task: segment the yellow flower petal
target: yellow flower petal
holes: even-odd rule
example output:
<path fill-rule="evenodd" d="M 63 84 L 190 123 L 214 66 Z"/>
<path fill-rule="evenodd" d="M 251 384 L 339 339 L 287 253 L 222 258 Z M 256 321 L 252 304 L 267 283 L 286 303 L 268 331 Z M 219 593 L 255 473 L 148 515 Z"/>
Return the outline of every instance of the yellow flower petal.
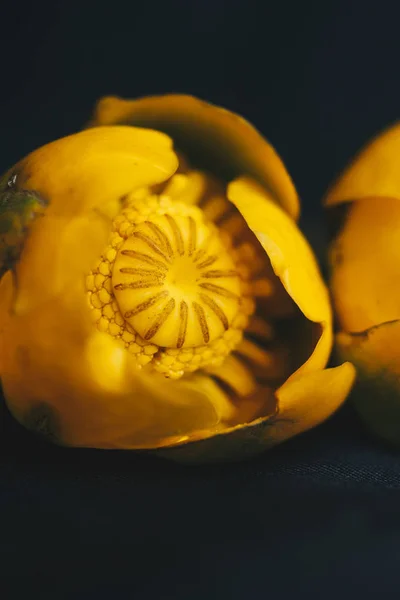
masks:
<path fill-rule="evenodd" d="M 362 203 L 354 202 L 348 208 L 342 227 L 330 249 L 331 274 L 330 284 L 336 312 L 342 330 L 353 332 L 362 331 L 380 323 L 400 318 L 400 281 L 399 277 L 400 251 L 398 236 L 400 229 L 400 203 L 398 199 L 388 198 L 365 198 Z"/>
<path fill-rule="evenodd" d="M 338 356 L 345 360 L 351 360 L 356 367 L 358 376 L 352 399 L 359 413 L 371 431 L 392 443 L 400 444 L 400 368 L 399 357 L 400 335 L 400 320 L 394 320 L 376 326 L 359 333 L 351 334 L 340 332 L 336 339 L 336 347 Z"/>
<path fill-rule="evenodd" d="M 111 214 L 117 214 L 123 196 L 134 189 L 159 183 L 169 178 L 177 170 L 178 163 L 170 138 L 161 132 L 125 126 L 114 126 L 89 129 L 52 142 L 36 150 L 21 161 L 18 167 L 18 176 L 19 186 L 25 189 L 33 189 L 50 202 L 47 213 L 59 217 L 69 217 L 86 213 L 91 209 L 96 209 L 107 215 L 111 206 Z"/>
<path fill-rule="evenodd" d="M 327 291 L 320 274 L 316 260 L 307 242 L 295 223 L 283 210 L 275 205 L 265 190 L 248 178 L 240 178 L 228 185 L 228 197 L 238 209 L 270 258 L 275 273 L 281 280 L 288 293 L 308 319 L 319 322 L 330 319 L 330 309 Z"/>
<path fill-rule="evenodd" d="M 85 276 L 90 270 L 107 242 L 109 230 L 107 221 L 95 212 L 89 215 L 68 219 L 53 217 L 50 214 L 36 222 L 32 227 L 29 235 L 26 240 L 20 260 L 16 266 L 17 284 L 13 307 L 14 312 L 21 313 L 32 309 L 37 305 L 48 302 L 51 298 L 61 295 L 79 283 L 79 293 L 84 296 L 85 292 L 83 285 Z"/>
<path fill-rule="evenodd" d="M 307 318 L 311 321 L 321 324 L 322 328 L 320 339 L 312 355 L 296 374 L 321 368 L 325 366 L 328 359 L 332 343 L 331 320 L 331 313 L 328 293 L 324 284 L 312 251 L 307 242 L 294 222 L 284 211 L 271 201 L 266 191 L 253 181 L 247 178 L 240 178 L 228 185 L 228 197 L 241 213 L 268 255 L 275 273 L 279 277 L 287 292 Z"/>
<path fill-rule="evenodd" d="M 114 97 L 106 97 L 99 101 L 91 125 L 108 125 L 118 123 L 129 123 L 133 125 L 153 128 L 168 133 L 174 140 L 178 149 L 188 156 L 195 166 L 212 172 L 218 168 L 218 174 L 229 181 L 238 176 L 249 175 L 258 181 L 270 191 L 271 198 L 285 209 L 293 218 L 297 219 L 299 212 L 299 202 L 295 188 L 280 158 L 270 144 L 246 120 L 231 112 L 190 96 L 182 95 L 166 95 L 135 100 L 126 100 Z"/>
<path fill-rule="evenodd" d="M 138 187 L 155 184 L 168 179 L 177 167 L 177 158 L 171 148 L 171 141 L 165 134 L 139 128 L 117 126 L 95 128 L 66 137 L 39 148 L 20 162 L 16 169 L 18 188 L 36 191 L 49 202 L 44 218 L 36 219 L 30 230 L 18 267 L 18 295 L 16 309 L 24 310 L 36 303 L 43 303 L 52 295 L 59 294 L 72 282 L 83 277 L 91 268 L 105 246 L 111 225 L 109 219 L 119 213 L 123 196 Z"/>
<path fill-rule="evenodd" d="M 399 306 L 400 290 L 398 274 L 400 261 L 398 234 L 400 226 L 400 180 L 398 160 L 400 149 L 400 125 L 396 124 L 379 135 L 360 152 L 329 191 L 325 199 L 325 204 L 330 210 L 329 218 L 334 227 L 334 236 L 329 251 L 331 274 L 330 287 L 340 332 L 336 337 L 335 349 L 339 358 L 352 361 L 357 370 L 358 378 L 352 397 L 358 412 L 371 430 L 392 443 L 400 444 L 400 402 L 399 371 L 400 313 Z"/>
<path fill-rule="evenodd" d="M 325 200 L 325 206 L 331 206 L 339 203 L 377 196 L 383 196 L 400 198 L 400 174 L 398 160 L 400 152 L 400 124 L 396 124 L 379 135 L 358 154 L 343 174 L 327 193 Z"/>
<path fill-rule="evenodd" d="M 235 427 L 222 432 L 218 432 L 212 437 L 193 442 L 188 446 L 176 446 L 157 452 L 165 457 L 182 462 L 194 463 L 199 462 L 210 462 L 254 455 L 280 443 L 321 423 L 337 410 L 346 398 L 352 387 L 355 376 L 355 368 L 349 363 L 345 363 L 340 366 L 307 374 L 283 385 L 276 393 L 278 404 L 278 410 L 273 410 L 272 396 L 270 400 L 271 411 L 268 417 L 260 418 L 249 424 Z"/>
<path fill-rule="evenodd" d="M 400 342 L 400 320 L 395 320 L 377 325 L 362 332 L 354 333 L 339 332 L 336 337 L 336 342 L 341 356 L 346 360 L 350 360 L 359 368 L 364 372 L 367 372 L 371 375 L 377 376 L 383 373 L 390 373 L 400 375 L 400 364 L 398 358 L 398 353 Z"/>
<path fill-rule="evenodd" d="M 273 436 L 274 440 L 281 441 L 317 425 L 325 420 L 343 403 L 350 391 L 355 379 L 355 369 L 351 363 L 346 362 L 337 367 L 309 373 L 288 380 L 276 393 L 279 409 L 279 418 L 274 427 Z"/>
<path fill-rule="evenodd" d="M 118 125 L 97 127 L 53 143 L 32 153 L 17 166 L 18 185 L 37 192 L 50 202 L 45 215 L 33 223 L 14 278 L 10 272 L 3 278 L 0 288 L 4 298 L 0 323 L 0 365 L 3 388 L 10 410 L 21 423 L 61 444 L 105 448 L 148 449 L 185 445 L 185 454 L 210 449 L 214 459 L 252 454 L 318 424 L 330 415 L 345 397 L 353 376 L 350 365 L 322 372 L 330 350 L 331 323 L 328 298 L 311 250 L 290 217 L 279 204 L 296 215 L 290 200 L 291 181 L 275 153 L 250 126 L 238 117 L 195 100 L 184 100 L 188 107 L 186 127 L 191 128 L 195 140 L 210 139 L 209 149 L 228 154 L 229 173 L 249 173 L 268 186 L 268 192 L 250 179 L 242 178 L 229 185 L 229 195 L 269 255 L 273 269 L 304 315 L 315 324 L 319 339 L 311 356 L 276 393 L 266 387 L 237 401 L 229 397 L 209 376 L 200 374 L 180 381 L 166 380 L 160 375 L 136 368 L 133 357 L 112 338 L 93 327 L 85 295 L 83 277 L 105 245 L 111 218 L 119 212 L 121 198 L 136 188 L 156 184 L 169 179 L 178 165 L 169 137 L 156 131 Z M 153 100 L 165 107 L 160 113 L 169 133 L 171 123 L 175 124 L 182 108 L 181 97 L 138 101 L 139 124 L 158 125 L 148 116 Z M 196 202 L 203 184 L 199 177 L 192 184 L 192 201 Z M 253 349 L 251 357 L 261 361 L 262 356 Z M 179 194 L 179 179 L 175 193 Z"/>
<path fill-rule="evenodd" d="M 182 438 L 189 439 L 193 432 L 203 430 L 210 432 L 225 428 L 235 415 L 235 408 L 225 393 L 208 376 L 195 376 L 182 382 L 169 381 L 155 374 L 137 370 L 130 354 L 122 350 L 116 341 L 93 328 L 84 287 L 84 277 L 105 247 L 114 208 L 120 211 L 120 197 L 139 186 L 156 183 L 170 176 L 176 167 L 176 158 L 172 151 L 169 138 L 156 132 L 119 126 L 93 129 L 53 143 L 31 154 L 17 166 L 18 185 L 33 189 L 50 200 L 45 216 L 33 223 L 14 276 L 9 271 L 1 281 L 2 301 L 0 351 L 0 362 L 3 388 L 10 409 L 21 422 L 67 445 L 130 448 L 158 447 Z"/>
<path fill-rule="evenodd" d="M 3 390 L 10 410 L 20 422 L 34 430 L 45 427 L 43 421 L 47 422 L 48 433 L 61 444 L 105 448 L 153 448 L 190 435 L 201 428 L 211 431 L 223 428 L 222 423 L 231 418 L 234 408 L 228 398 L 210 378 L 200 376 L 181 382 L 167 380 L 160 375 L 136 370 L 132 356 L 109 336 L 94 330 L 87 314 L 86 300 L 76 285 L 61 296 L 36 306 L 27 312 L 2 314 L 0 345 L 0 361 Z M 12 297 L 13 279 L 10 272 L 2 280 L 1 290 L 5 298 Z"/>

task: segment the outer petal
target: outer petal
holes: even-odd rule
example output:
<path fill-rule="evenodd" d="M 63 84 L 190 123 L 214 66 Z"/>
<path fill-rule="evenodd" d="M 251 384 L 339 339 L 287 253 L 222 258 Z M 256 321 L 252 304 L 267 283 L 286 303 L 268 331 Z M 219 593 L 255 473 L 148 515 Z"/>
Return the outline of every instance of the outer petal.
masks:
<path fill-rule="evenodd" d="M 358 379 L 352 398 L 360 414 L 370 429 L 383 438 L 395 444 L 400 444 L 400 365 L 399 358 L 400 336 L 400 321 L 397 320 L 381 324 L 356 334 L 338 333 L 336 346 L 339 356 L 346 360 L 351 360 L 357 369 Z"/>
<path fill-rule="evenodd" d="M 153 185 L 169 178 L 177 168 L 177 158 L 172 149 L 171 140 L 164 134 L 149 130 L 122 126 L 95 128 L 63 138 L 40 148 L 29 155 L 18 164 L 15 170 L 18 187 L 23 190 L 33 190 L 49 202 L 44 217 L 36 220 L 31 229 L 18 265 L 18 293 L 17 306 L 20 311 L 38 302 L 43 302 L 50 296 L 59 294 L 76 279 L 85 275 L 93 266 L 106 244 L 110 228 L 110 218 L 119 213 L 121 197 L 136 188 L 147 185 Z"/>
<path fill-rule="evenodd" d="M 240 457 L 251 456 L 261 452 L 311 428 L 323 422 L 344 402 L 353 384 L 355 375 L 354 367 L 349 363 L 345 363 L 338 367 L 307 374 L 291 382 L 287 382 L 277 391 L 278 409 L 273 416 L 259 419 L 250 424 L 243 426 L 239 426 L 217 434 L 213 437 L 195 442 L 186 447 L 179 446 L 158 452 L 164 456 L 183 462 L 212 462 L 228 458 L 233 459 Z"/>
<path fill-rule="evenodd" d="M 341 228 L 337 233 L 330 249 L 331 274 L 330 283 L 335 309 L 341 329 L 352 332 L 360 332 L 384 322 L 400 318 L 400 280 L 399 276 L 400 254 L 399 234 L 400 228 L 400 200 L 393 198 L 377 198 L 373 197 L 349 204 Z"/>
<path fill-rule="evenodd" d="M 360 415 L 371 430 L 383 438 L 393 443 L 400 444 L 400 394 L 399 375 L 400 312 L 399 305 L 400 291 L 398 274 L 400 261 L 398 234 L 400 226 L 400 176 L 399 172 L 400 128 L 398 123 L 382 133 L 363 149 L 327 194 L 325 204 L 331 211 L 330 218 L 335 230 L 330 249 L 331 285 L 333 301 L 341 332 L 337 335 L 335 347 L 339 358 L 352 361 L 357 370 L 357 380 L 352 399 Z"/>
<path fill-rule="evenodd" d="M 13 311 L 13 276 L 9 271 L 1 281 L 0 335 L 0 357 L 3 389 L 10 411 L 26 427 L 45 434 L 53 440 L 66 445 L 105 448 L 153 448 L 182 439 L 189 439 L 192 433 L 199 430 L 218 431 L 232 416 L 233 408 L 224 393 L 209 378 L 195 377 L 187 382 L 166 381 L 163 377 L 136 370 L 132 356 L 110 337 L 95 330 L 90 321 L 82 286 L 77 283 L 61 296 L 35 306 L 26 311 Z"/>
<path fill-rule="evenodd" d="M 138 186 L 154 184 L 171 176 L 178 163 L 165 134 L 128 127 L 108 127 L 89 130 L 53 143 L 35 152 L 20 163 L 16 171 L 20 186 L 37 191 L 50 201 L 44 216 L 33 223 L 18 263 L 16 278 L 10 271 L 1 279 L 0 302 L 0 367 L 3 389 L 10 409 L 19 420 L 35 430 L 45 428 L 50 436 L 66 444 L 105 447 L 152 447 L 162 444 L 164 439 L 186 436 L 198 428 L 219 429 L 221 422 L 231 418 L 232 406 L 223 392 L 208 378 L 198 377 L 183 385 L 179 382 L 166 382 L 164 378 L 149 377 L 135 369 L 129 353 L 123 352 L 113 339 L 96 331 L 91 322 L 84 287 L 84 278 L 104 248 L 110 228 L 109 218 L 119 206 L 120 197 Z"/>
<path fill-rule="evenodd" d="M 89 320 L 81 277 L 104 241 L 111 215 L 116 213 L 119 197 L 139 185 L 148 185 L 169 177 L 177 165 L 167 138 L 156 132 L 143 132 L 143 136 L 162 136 L 150 141 L 147 155 L 145 145 L 138 142 L 138 153 L 122 152 L 120 158 L 111 159 L 114 151 L 117 155 L 121 145 L 104 147 L 104 156 L 97 152 L 98 144 L 121 132 L 120 143 L 125 140 L 125 131 L 135 129 L 115 127 L 87 131 L 85 141 L 75 146 L 69 137 L 65 146 L 53 146 L 52 152 L 41 149 L 20 163 L 18 175 L 28 189 L 34 189 L 49 199 L 50 205 L 43 219 L 35 222 L 23 252 L 17 274 L 17 288 L 10 272 L 1 281 L 0 336 L 0 360 L 3 388 L 11 411 L 22 423 L 56 441 L 69 445 L 115 448 L 150 448 L 161 447 L 209 437 L 200 444 L 218 444 L 222 439 L 223 449 L 212 452 L 213 458 L 233 457 L 239 444 L 239 455 L 263 449 L 313 426 L 328 416 L 342 400 L 351 383 L 349 372 L 341 378 L 320 379 L 321 372 L 301 377 L 302 372 L 318 368 L 326 360 L 324 346 L 329 337 L 323 335 L 305 370 L 299 370 L 276 394 L 266 398 L 263 414 L 276 414 L 277 400 L 279 415 L 260 418 L 249 425 L 227 426 L 237 422 L 234 408 L 222 391 L 207 377 L 196 377 L 186 382 L 169 382 L 144 372 L 139 375 L 131 363 L 132 359 L 109 337 L 94 330 Z M 262 201 L 272 208 L 265 220 L 264 208 L 260 242 L 270 249 L 273 267 L 306 316 L 319 323 L 325 313 L 319 303 L 306 302 L 300 292 L 301 282 L 312 285 L 317 268 L 308 247 L 289 217 L 264 196 Z M 297 249 L 303 257 L 310 276 L 302 279 L 294 272 L 303 260 L 291 265 L 297 253 L 290 250 L 290 243 L 280 231 L 282 225 L 289 227 L 290 235 L 301 236 Z M 291 258 L 288 268 L 276 252 L 281 248 Z M 125 163 L 114 185 L 108 179 Z M 99 171 L 105 176 L 104 186 L 96 183 Z M 246 218 L 247 207 L 238 206 Z M 323 373 L 338 373 L 344 367 Z M 183 452 L 190 455 L 192 443 Z M 240 447 L 244 440 L 248 448 Z"/>
<path fill-rule="evenodd" d="M 307 318 L 311 321 L 321 324 L 322 328 L 321 336 L 313 354 L 295 375 L 297 376 L 305 370 L 310 371 L 322 368 L 326 365 L 330 352 L 332 342 L 331 319 L 331 313 L 328 293 L 322 279 L 314 256 L 307 242 L 296 225 L 287 215 L 284 211 L 273 203 L 265 191 L 253 181 L 247 178 L 241 178 L 228 185 L 228 197 L 239 210 L 269 256 L 275 274 L 279 277 L 287 292 Z"/>
<path fill-rule="evenodd" d="M 152 185 L 166 180 L 174 173 L 178 165 L 177 158 L 172 149 L 172 142 L 166 135 L 156 131 L 122 126 L 89 129 L 55 141 L 38 149 L 23 159 L 17 167 L 19 186 L 29 190 L 34 190 L 50 201 L 49 214 L 60 217 L 68 217 L 84 214 L 94 208 L 106 212 L 109 206 L 118 211 L 120 198 L 133 189 L 143 186 Z"/>
<path fill-rule="evenodd" d="M 328 192 L 325 199 L 325 206 L 331 206 L 339 203 L 371 197 L 383 196 L 400 198 L 400 175 L 398 158 L 400 153 L 400 124 L 396 124 L 379 135 L 361 151 L 344 173 Z"/>
<path fill-rule="evenodd" d="M 125 100 L 114 97 L 106 97 L 99 101 L 91 125 L 108 125 L 116 123 L 129 123 L 133 125 L 153 128 L 168 133 L 174 140 L 178 149 L 188 156 L 195 166 L 213 172 L 218 168 L 218 175 L 229 181 L 238 176 L 249 175 L 258 181 L 270 191 L 271 198 L 285 209 L 293 218 L 297 219 L 299 212 L 299 203 L 296 191 L 283 163 L 271 145 L 259 134 L 255 128 L 238 115 L 188 95 L 165 95 L 167 96 L 149 97 L 133 100 Z"/>
<path fill-rule="evenodd" d="M 346 362 L 338 367 L 301 375 L 290 379 L 277 390 L 276 395 L 278 399 L 279 413 L 282 420 L 277 426 L 275 432 L 276 439 L 281 441 L 313 427 L 327 419 L 344 401 L 348 395 L 354 382 L 355 376 L 355 369 L 351 363 Z"/>

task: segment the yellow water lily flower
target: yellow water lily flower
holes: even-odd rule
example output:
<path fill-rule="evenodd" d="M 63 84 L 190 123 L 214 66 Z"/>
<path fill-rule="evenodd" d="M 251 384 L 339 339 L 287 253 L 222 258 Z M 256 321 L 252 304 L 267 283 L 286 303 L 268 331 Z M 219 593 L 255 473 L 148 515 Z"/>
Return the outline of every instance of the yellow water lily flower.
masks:
<path fill-rule="evenodd" d="M 194 461 L 216 460 L 253 454 L 313 427 L 328 417 L 344 400 L 355 376 L 351 364 L 325 369 L 332 345 L 331 312 L 327 291 L 310 248 L 295 223 L 299 210 L 297 193 L 278 155 L 250 124 L 234 114 L 188 96 L 171 95 L 130 101 L 110 97 L 99 102 L 94 118 L 83 131 L 41 147 L 22 160 L 2 178 L 0 225 L 3 276 L 0 283 L 0 374 L 5 397 L 12 414 L 26 427 L 66 446 L 156 450 L 171 458 Z"/>
<path fill-rule="evenodd" d="M 328 192 L 325 202 L 332 227 L 332 238 L 329 251 L 330 283 L 338 325 L 336 345 L 339 356 L 354 363 L 358 372 L 358 383 L 352 396 L 358 410 L 368 427 L 380 436 L 392 442 L 400 443 L 400 356 L 399 349 L 400 327 L 400 288 L 398 275 L 400 267 L 400 246 L 398 242 L 400 227 L 400 176 L 399 166 L 400 144 L 400 125 L 395 125 L 379 135 L 362 150 Z"/>

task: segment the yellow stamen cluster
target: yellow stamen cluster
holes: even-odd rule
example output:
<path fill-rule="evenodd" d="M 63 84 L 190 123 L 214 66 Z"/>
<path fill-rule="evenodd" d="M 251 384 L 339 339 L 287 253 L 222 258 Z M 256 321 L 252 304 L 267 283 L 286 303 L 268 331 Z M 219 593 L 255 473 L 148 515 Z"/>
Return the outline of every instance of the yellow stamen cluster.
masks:
<path fill-rule="evenodd" d="M 149 190 L 139 190 L 127 197 L 121 214 L 114 220 L 113 229 L 108 246 L 86 281 L 89 302 L 97 328 L 119 340 L 136 359 L 138 368 L 150 363 L 152 367 L 166 376 L 176 378 L 200 368 L 219 365 L 241 341 L 243 332 L 254 309 L 254 302 L 250 294 L 248 253 L 233 248 L 230 235 L 218 229 L 197 206 L 171 200 L 167 195 L 151 194 Z"/>

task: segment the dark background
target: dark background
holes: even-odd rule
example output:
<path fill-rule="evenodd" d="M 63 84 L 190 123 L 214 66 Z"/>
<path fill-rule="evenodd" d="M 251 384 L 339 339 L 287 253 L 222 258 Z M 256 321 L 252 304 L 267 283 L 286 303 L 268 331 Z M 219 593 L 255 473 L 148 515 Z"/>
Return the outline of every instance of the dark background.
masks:
<path fill-rule="evenodd" d="M 247 463 L 192 468 L 131 454 L 51 448 L 31 437 L 12 421 L 3 406 L 0 422 L 0 588 L 3 598 L 43 598 L 234 599 L 307 597 L 328 599 L 398 595 L 400 580 L 400 454 L 373 441 L 361 427 L 350 406 L 346 406 L 325 425 Z M 400 107 L 400 38 L 398 1 L 275 2 L 250 0 L 175 0 L 87 2 L 22 3 L 3 2 L 0 14 L 0 172 L 37 146 L 77 130 L 85 123 L 97 98 L 108 93 L 128 97 L 167 92 L 188 92 L 236 111 L 252 121 L 277 148 L 293 177 L 303 201 L 303 226 L 317 244 L 322 237 L 320 200 L 326 188 L 364 142 L 398 118 Z"/>

